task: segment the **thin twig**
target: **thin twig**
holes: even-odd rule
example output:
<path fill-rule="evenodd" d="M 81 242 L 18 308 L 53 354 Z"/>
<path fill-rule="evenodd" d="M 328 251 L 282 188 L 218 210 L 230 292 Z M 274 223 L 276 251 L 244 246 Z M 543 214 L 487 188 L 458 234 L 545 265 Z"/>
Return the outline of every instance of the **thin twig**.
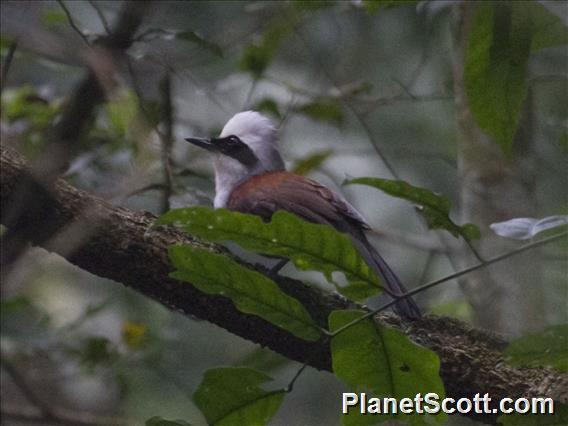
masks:
<path fill-rule="evenodd" d="M 170 210 L 170 198 L 173 192 L 173 188 L 171 167 L 171 153 L 173 141 L 173 107 L 171 93 L 171 76 L 168 71 L 164 77 L 161 85 L 164 111 L 164 130 L 160 137 L 161 139 L 161 158 L 163 174 L 164 184 L 162 195 L 161 212 L 164 213 Z"/>
<path fill-rule="evenodd" d="M 562 238 L 568 236 L 568 231 L 566 231 L 522 246 L 516 249 L 494 257 L 487 260 L 483 263 L 477 264 L 460 271 L 418 287 L 399 296 L 377 308 L 346 324 L 333 332 L 328 333 L 332 338 L 354 325 L 387 309 L 402 299 L 407 298 L 446 282 L 487 266 L 518 254 L 533 248 L 544 245 Z"/>
<path fill-rule="evenodd" d="M 305 362 L 297 371 L 290 381 L 288 385 L 283 390 L 287 393 L 291 393 L 293 390 L 294 385 L 297 380 L 306 368 L 308 366 L 308 362 Z"/>
<path fill-rule="evenodd" d="M 17 40 L 14 40 L 10 45 L 7 52 L 6 57 L 3 64 L 2 63 L 0 78 L 0 96 L 4 88 L 7 77 L 14 55 L 17 48 L 18 44 Z"/>
<path fill-rule="evenodd" d="M 91 7 L 94 9 L 98 16 L 104 28 L 107 35 L 110 34 L 111 30 L 110 26 L 104 15 L 99 7 L 94 0 L 87 0 Z"/>
<path fill-rule="evenodd" d="M 81 38 L 87 45 L 87 46 L 91 47 L 91 45 L 88 39 L 82 31 L 76 24 L 70 12 L 62 0 L 56 0 L 57 2 L 64 12 L 67 18 L 68 22 L 72 28 Z"/>

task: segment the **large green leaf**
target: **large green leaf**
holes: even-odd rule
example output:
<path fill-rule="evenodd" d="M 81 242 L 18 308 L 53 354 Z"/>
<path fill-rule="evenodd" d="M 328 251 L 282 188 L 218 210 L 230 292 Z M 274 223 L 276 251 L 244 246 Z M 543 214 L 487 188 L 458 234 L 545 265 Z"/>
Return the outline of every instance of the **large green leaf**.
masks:
<path fill-rule="evenodd" d="M 234 426 L 251 425 L 258 426 L 267 424 L 277 411 L 285 394 L 283 390 L 268 392 L 258 386 L 271 380 L 270 377 L 259 371 L 243 367 L 211 368 L 206 372 L 202 381 L 194 395 L 194 401 L 203 413 L 209 425 L 225 426 L 236 425 Z"/>
<path fill-rule="evenodd" d="M 332 338 L 331 345 L 333 372 L 358 393 L 362 392 L 371 393 L 373 397 L 413 398 L 418 394 L 436 393 L 440 398 L 444 397 L 444 387 L 439 374 L 440 361 L 435 353 L 410 341 L 406 336 L 395 330 L 378 324 L 369 318 L 354 325 Z M 365 312 L 356 310 L 346 311 L 332 311 L 329 318 L 329 327 L 332 332 L 361 317 Z M 350 410 L 343 418 L 345 424 L 350 425 L 368 424 L 393 419 L 390 415 L 361 415 L 359 408 Z M 412 415 L 400 414 L 397 419 L 409 421 L 413 424 L 422 424 L 426 422 L 443 422 L 444 415 L 429 415 L 416 413 Z"/>
<path fill-rule="evenodd" d="M 319 330 L 302 304 L 295 299 L 285 294 L 272 280 L 257 272 L 244 267 L 226 256 L 190 246 L 177 245 L 169 248 L 170 259 L 177 270 L 170 275 L 177 279 L 189 282 L 204 293 L 223 295 L 230 298 L 238 309 L 245 313 L 256 315 L 276 325 L 305 340 L 314 341 L 318 340 L 320 336 Z"/>
<path fill-rule="evenodd" d="M 512 2 L 481 2 L 476 4 L 476 9 L 466 52 L 464 73 L 465 87 L 470 108 L 478 124 L 502 149 L 506 153 L 510 152 L 520 115 L 522 105 L 527 93 L 527 65 L 531 47 L 531 20 L 526 7 L 515 7 Z"/>
<path fill-rule="evenodd" d="M 428 189 L 414 186 L 404 181 L 365 177 L 346 180 L 343 185 L 360 184 L 370 186 L 381 190 L 386 193 L 395 197 L 404 199 L 419 204 L 419 210 L 425 218 L 430 229 L 444 229 L 448 231 L 457 238 L 461 236 L 468 241 L 480 238 L 479 229 L 474 224 L 468 224 L 461 226 L 454 223 L 449 217 L 451 205 L 449 200 L 445 197 L 435 193 Z"/>
<path fill-rule="evenodd" d="M 530 53 L 543 48 L 565 45 L 568 41 L 568 29 L 561 18 L 552 13 L 536 1 L 530 2 L 481 2 L 477 4 L 466 52 L 464 76 L 466 92 L 471 110 L 479 126 L 498 143 L 505 153 L 509 154 L 520 117 L 522 104 L 527 94 L 527 66 Z"/>
<path fill-rule="evenodd" d="M 360 300 L 379 293 L 381 285 L 379 279 L 357 251 L 349 237 L 328 226 L 309 223 L 292 214 L 282 211 L 275 212 L 270 223 L 264 223 L 259 216 L 240 213 L 223 209 L 212 210 L 202 207 L 172 210 L 159 218 L 156 224 L 176 224 L 191 234 L 213 241 L 234 241 L 246 249 L 265 254 L 290 258 L 300 270 L 315 270 L 323 272 L 328 280 L 333 283 L 332 273 L 336 271 L 344 272 L 349 282 L 346 287 L 338 287 L 338 290 L 354 300 Z"/>
<path fill-rule="evenodd" d="M 564 372 L 568 372 L 568 324 L 564 324 L 549 327 L 541 333 L 526 335 L 515 340 L 510 343 L 505 352 L 508 357 L 510 363 L 516 366 L 543 366 L 547 365 Z"/>

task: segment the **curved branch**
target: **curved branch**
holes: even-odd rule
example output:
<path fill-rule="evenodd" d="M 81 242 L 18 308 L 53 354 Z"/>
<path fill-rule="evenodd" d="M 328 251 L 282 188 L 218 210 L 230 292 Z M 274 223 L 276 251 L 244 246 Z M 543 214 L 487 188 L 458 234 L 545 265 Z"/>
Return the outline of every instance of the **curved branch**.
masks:
<path fill-rule="evenodd" d="M 170 267 L 166 248 L 171 244 L 182 243 L 216 251 L 223 251 L 218 246 L 201 241 L 170 228 L 150 228 L 155 218 L 151 213 L 133 211 L 111 205 L 100 199 L 78 190 L 59 178 L 50 190 L 51 196 L 50 207 L 39 217 L 28 211 L 23 211 L 19 221 L 37 230 L 36 234 L 29 234 L 32 243 L 39 241 L 45 249 L 58 253 L 77 266 L 96 275 L 117 281 L 175 310 L 212 322 L 239 336 L 267 347 L 289 358 L 319 369 L 331 370 L 329 347 L 322 342 L 311 343 L 297 338 L 283 330 L 259 318 L 239 312 L 228 298 L 201 293 L 191 285 L 169 278 Z M 568 375 L 542 368 L 518 369 L 506 364 L 501 352 L 505 345 L 503 340 L 472 328 L 454 319 L 429 315 L 418 321 L 405 323 L 392 314 L 381 314 L 377 319 L 400 329 L 417 342 L 437 352 L 441 360 L 441 374 L 446 386 L 447 395 L 456 398 L 487 393 L 496 401 L 505 397 L 546 396 L 567 403 Z M 349 308 L 348 302 L 336 295 L 325 294 L 298 281 L 283 277 L 276 277 L 277 284 L 286 292 L 300 301 L 319 324 L 326 325 L 328 315 L 332 310 Z M 1 148 L 1 202 L 2 212 L 17 200 L 18 183 L 29 171 L 20 155 L 5 148 Z M 56 236 L 44 241 L 41 234 L 59 228 Z M 266 274 L 267 270 L 259 266 L 245 265 Z M 495 415 L 483 417 L 484 421 L 495 423 Z M 31 195 L 40 198 L 46 196 L 40 191 Z"/>

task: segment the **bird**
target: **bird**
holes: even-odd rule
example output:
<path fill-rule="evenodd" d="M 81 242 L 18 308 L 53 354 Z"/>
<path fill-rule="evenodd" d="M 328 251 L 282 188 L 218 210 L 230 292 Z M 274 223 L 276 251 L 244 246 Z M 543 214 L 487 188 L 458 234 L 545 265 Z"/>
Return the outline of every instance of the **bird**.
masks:
<path fill-rule="evenodd" d="M 191 144 L 214 153 L 215 192 L 214 205 L 215 210 L 221 208 L 259 216 L 265 221 L 269 221 L 276 211 L 283 210 L 294 214 L 311 223 L 328 225 L 348 235 L 363 258 L 386 285 L 385 292 L 395 299 L 407 292 L 398 277 L 368 240 L 364 233 L 372 228 L 362 215 L 343 197 L 316 181 L 285 170 L 285 165 L 278 148 L 278 132 L 270 119 L 255 111 L 244 111 L 236 114 L 224 126 L 219 137 L 209 138 L 184 138 Z M 412 298 L 405 297 L 395 302 L 393 309 L 403 318 L 413 320 L 421 317 L 421 311 Z"/>

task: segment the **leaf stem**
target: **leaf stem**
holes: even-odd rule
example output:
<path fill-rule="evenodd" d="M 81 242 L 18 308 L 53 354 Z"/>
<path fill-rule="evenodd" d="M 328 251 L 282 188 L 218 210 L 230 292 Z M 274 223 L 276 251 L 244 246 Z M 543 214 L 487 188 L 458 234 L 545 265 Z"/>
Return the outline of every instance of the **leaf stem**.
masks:
<path fill-rule="evenodd" d="M 82 31 L 77 25 L 74 20 L 68 8 L 66 7 L 65 3 L 61 0 L 56 0 L 58 4 L 64 12 L 67 18 L 69 24 L 72 28 L 81 38 L 87 45 L 87 46 L 91 47 L 91 45 L 88 39 Z"/>

